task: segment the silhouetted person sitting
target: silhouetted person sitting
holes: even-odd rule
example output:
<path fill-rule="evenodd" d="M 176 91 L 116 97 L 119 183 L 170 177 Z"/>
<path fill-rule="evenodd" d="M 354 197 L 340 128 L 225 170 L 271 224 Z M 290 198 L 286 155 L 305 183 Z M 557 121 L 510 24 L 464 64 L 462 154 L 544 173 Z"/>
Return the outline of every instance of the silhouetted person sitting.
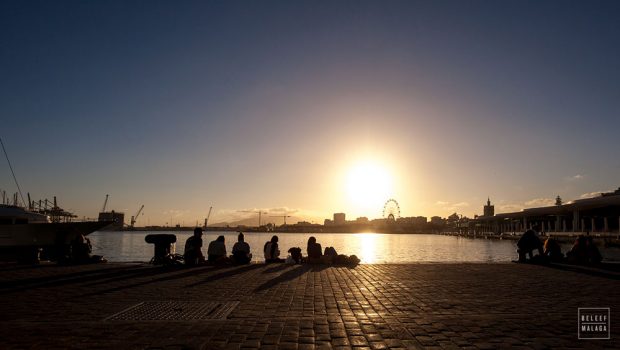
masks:
<path fill-rule="evenodd" d="M 521 237 L 517 243 L 518 250 L 517 250 L 519 257 L 519 262 L 526 262 L 526 256 L 527 254 L 531 260 L 534 257 L 533 254 L 534 249 L 538 250 L 540 256 L 544 255 L 543 249 L 543 245 L 536 232 L 534 228 L 526 231 Z"/>
<path fill-rule="evenodd" d="M 316 242 L 316 238 L 312 236 L 311 236 L 308 241 L 307 246 L 307 256 L 308 254 L 307 262 L 310 263 L 322 263 L 322 256 L 323 258 L 322 248 L 320 244 Z"/>
<path fill-rule="evenodd" d="M 201 249 L 203 244 L 202 239 L 203 232 L 201 228 L 198 227 L 194 229 L 194 235 L 188 238 L 185 244 L 184 255 L 184 260 L 186 265 L 193 266 L 204 263 L 205 259 Z"/>
<path fill-rule="evenodd" d="M 590 235 L 586 239 L 586 245 L 587 249 L 588 261 L 591 264 L 597 264 L 601 263 L 602 259 L 602 255 L 593 241 L 593 239 Z"/>
<path fill-rule="evenodd" d="M 236 264 L 247 264 L 251 262 L 252 256 L 250 252 L 250 247 L 248 243 L 244 241 L 244 234 L 240 231 L 238 237 L 238 242 L 235 243 L 232 249 L 232 258 Z"/>
<path fill-rule="evenodd" d="M 284 260 L 278 257 L 280 256 L 280 251 L 278 247 L 278 236 L 274 235 L 271 239 L 270 241 L 266 242 L 264 246 L 264 250 L 265 262 L 268 263 L 284 262 Z"/>
<path fill-rule="evenodd" d="M 544 246 L 544 255 L 548 257 L 551 262 L 562 262 L 564 258 L 564 256 L 561 251 L 560 245 L 559 244 L 556 240 L 552 238 L 549 238 L 545 241 Z"/>
<path fill-rule="evenodd" d="M 571 249 L 567 254 L 567 258 L 568 262 L 575 264 L 587 264 L 589 259 L 588 258 L 588 253 L 587 240 L 585 236 L 579 235 L 576 239 Z"/>
<path fill-rule="evenodd" d="M 213 241 L 209 244 L 207 252 L 208 256 L 208 262 L 223 262 L 227 260 L 226 253 L 225 238 L 221 234 L 217 239 Z"/>
<path fill-rule="evenodd" d="M 301 248 L 297 247 L 290 247 L 288 251 L 289 255 L 286 260 L 285 262 L 291 264 L 297 264 L 301 263 L 303 259 L 302 255 L 301 251 L 302 252 Z"/>
<path fill-rule="evenodd" d="M 74 263 L 79 264 L 83 264 L 101 262 L 107 261 L 101 256 L 95 255 L 91 257 L 92 247 L 90 240 L 83 235 L 84 234 L 80 234 L 71 242 L 71 256 Z"/>

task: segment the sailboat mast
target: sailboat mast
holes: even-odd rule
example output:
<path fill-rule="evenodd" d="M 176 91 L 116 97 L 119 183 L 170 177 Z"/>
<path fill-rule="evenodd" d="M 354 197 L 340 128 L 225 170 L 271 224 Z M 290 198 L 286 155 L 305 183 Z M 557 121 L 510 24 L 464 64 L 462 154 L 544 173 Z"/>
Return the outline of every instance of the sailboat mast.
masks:
<path fill-rule="evenodd" d="M 3 143 L 1 137 L 0 139 L 0 145 L 1 145 L 8 163 L 10 169 L 14 180 L 18 190 L 23 203 L 26 204 L 26 202 L 24 199 L 21 189 L 19 185 L 13 169 L 10 161 L 5 147 Z"/>

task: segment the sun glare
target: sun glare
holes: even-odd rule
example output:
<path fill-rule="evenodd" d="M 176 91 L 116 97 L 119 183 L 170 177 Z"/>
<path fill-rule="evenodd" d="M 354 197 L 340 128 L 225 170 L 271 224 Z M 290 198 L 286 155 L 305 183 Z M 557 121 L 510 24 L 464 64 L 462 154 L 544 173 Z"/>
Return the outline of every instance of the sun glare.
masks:
<path fill-rule="evenodd" d="M 390 197 L 392 190 L 392 178 L 387 170 L 379 164 L 374 162 L 366 161 L 357 164 L 350 169 L 346 181 L 347 194 L 350 206 L 353 211 L 351 214 L 377 217 L 385 201 Z"/>

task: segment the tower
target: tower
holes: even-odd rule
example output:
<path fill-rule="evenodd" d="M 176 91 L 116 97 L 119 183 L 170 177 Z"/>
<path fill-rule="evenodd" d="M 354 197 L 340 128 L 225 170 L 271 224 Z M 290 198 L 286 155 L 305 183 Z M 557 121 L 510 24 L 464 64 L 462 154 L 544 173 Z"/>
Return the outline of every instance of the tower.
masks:
<path fill-rule="evenodd" d="M 487 203 L 483 208 L 483 216 L 494 216 L 494 205 L 491 205 L 490 198 L 488 198 Z"/>

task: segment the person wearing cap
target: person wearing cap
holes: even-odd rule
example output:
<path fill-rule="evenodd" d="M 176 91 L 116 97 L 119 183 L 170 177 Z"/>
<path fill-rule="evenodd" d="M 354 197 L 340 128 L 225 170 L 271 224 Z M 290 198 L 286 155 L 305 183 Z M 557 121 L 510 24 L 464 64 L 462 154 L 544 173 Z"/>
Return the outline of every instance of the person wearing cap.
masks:
<path fill-rule="evenodd" d="M 193 236 L 188 238 L 185 244 L 184 259 L 186 265 L 193 266 L 204 263 L 205 259 L 201 249 L 203 244 L 202 239 L 203 232 L 201 227 L 195 227 Z"/>

